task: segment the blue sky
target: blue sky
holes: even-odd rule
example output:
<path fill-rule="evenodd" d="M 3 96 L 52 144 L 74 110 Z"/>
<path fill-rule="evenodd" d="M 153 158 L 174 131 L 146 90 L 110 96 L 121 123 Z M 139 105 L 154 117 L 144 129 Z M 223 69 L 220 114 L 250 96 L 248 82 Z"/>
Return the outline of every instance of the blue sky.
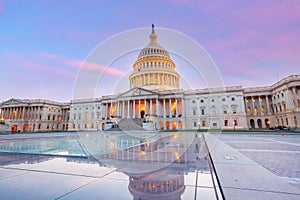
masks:
<path fill-rule="evenodd" d="M 144 27 L 149 27 L 149 33 L 151 24 L 155 23 L 157 27 L 172 29 L 183 33 L 191 37 L 206 49 L 216 64 L 226 86 L 240 85 L 247 87 L 266 85 L 270 85 L 280 79 L 292 74 L 299 74 L 300 64 L 300 2 L 296 0 L 278 1 L 280 0 L 252 1 L 226 0 L 212 1 L 149 0 L 141 1 L 98 1 L 94 0 L 34 1 L 0 0 L 0 41 L 1 91 L 0 102 L 12 98 L 41 98 L 59 101 L 68 101 L 72 99 L 73 85 L 80 65 L 94 48 L 101 42 L 114 35 L 127 30 Z M 109 73 L 107 83 L 124 78 L 125 67 L 131 68 L 131 64 L 137 56 L 138 52 L 131 54 L 127 59 L 123 58 L 113 64 L 117 73 Z M 97 95 L 111 94 L 113 89 L 109 87 L 103 87 Z M 180 62 L 177 66 L 178 71 L 185 71 L 184 65 Z M 148 41 L 148 35 L 145 35 L 145 46 Z"/>

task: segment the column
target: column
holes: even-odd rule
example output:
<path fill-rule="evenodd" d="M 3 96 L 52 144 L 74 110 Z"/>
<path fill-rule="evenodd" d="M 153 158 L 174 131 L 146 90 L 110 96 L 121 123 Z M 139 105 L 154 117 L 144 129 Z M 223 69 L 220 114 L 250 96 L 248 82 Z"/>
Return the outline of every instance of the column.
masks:
<path fill-rule="evenodd" d="M 10 108 L 7 108 L 8 114 L 7 112 L 8 115 L 7 119 L 10 119 Z"/>
<path fill-rule="evenodd" d="M 150 73 L 148 73 L 148 85 L 150 85 Z"/>
<path fill-rule="evenodd" d="M 105 119 L 109 118 L 108 117 L 108 103 L 106 103 L 105 110 Z"/>
<path fill-rule="evenodd" d="M 16 114 L 15 119 L 18 119 L 19 111 L 19 107 L 15 107 Z"/>
<path fill-rule="evenodd" d="M 163 72 L 162 77 L 162 84 L 165 85 L 165 77 Z"/>
<path fill-rule="evenodd" d="M 157 77 L 157 82 L 159 86 L 160 84 L 160 74 L 158 72 Z"/>
<path fill-rule="evenodd" d="M 123 99 L 122 104 L 122 118 L 125 118 L 125 101 Z"/>
<path fill-rule="evenodd" d="M 133 118 L 135 118 L 135 100 L 133 100 Z"/>
<path fill-rule="evenodd" d="M 295 108 L 298 108 L 298 103 L 297 94 L 296 87 L 293 87 L 292 90 L 292 92 L 294 103 Z"/>
<path fill-rule="evenodd" d="M 127 110 L 128 114 L 127 112 L 127 118 L 131 117 L 130 116 L 129 112 L 130 110 L 130 100 L 128 100 L 128 106 Z"/>
<path fill-rule="evenodd" d="M 158 98 L 156 98 L 156 115 L 159 116 L 159 110 L 158 112 L 159 109 L 159 105 Z"/>
<path fill-rule="evenodd" d="M 150 117 L 152 114 L 152 97 L 150 100 Z"/>
<path fill-rule="evenodd" d="M 146 82 L 145 79 L 146 81 L 145 75 L 144 73 L 143 76 L 143 85 L 147 84 L 146 83 Z"/>
<path fill-rule="evenodd" d="M 185 115 L 186 117 L 185 113 L 185 109 L 184 98 L 181 99 L 181 103 L 182 117 L 182 129 L 185 129 Z"/>
<path fill-rule="evenodd" d="M 252 108 L 253 110 L 252 111 L 254 115 L 254 109 L 255 109 L 253 100 L 253 96 L 251 96 Z"/>
<path fill-rule="evenodd" d="M 177 119 L 178 115 L 178 102 L 176 97 L 175 101 L 176 109 L 176 116 L 175 116 Z"/>
<path fill-rule="evenodd" d="M 171 97 L 169 100 L 169 118 L 172 118 L 172 112 L 171 101 Z"/>
<path fill-rule="evenodd" d="M 5 110 L 4 117 L 6 120 L 8 118 L 8 114 L 7 116 L 8 112 L 6 107 L 4 110 Z"/>
<path fill-rule="evenodd" d="M 269 102 L 268 96 L 266 94 L 266 100 L 267 110 L 267 114 L 270 115 L 270 111 Z"/>
<path fill-rule="evenodd" d="M 166 118 L 166 106 L 165 99 L 163 99 L 163 118 Z"/>
<path fill-rule="evenodd" d="M 22 113 L 22 119 L 24 119 L 25 115 L 25 106 L 23 106 Z"/>
<path fill-rule="evenodd" d="M 145 114 L 147 114 L 147 103 L 145 98 L 144 101 L 144 105 L 145 109 L 144 107 L 145 111 Z"/>
<path fill-rule="evenodd" d="M 117 116 L 120 116 L 120 109 L 119 111 L 120 104 L 118 100 L 117 105 Z"/>
<path fill-rule="evenodd" d="M 140 115 L 141 112 L 140 107 L 140 100 L 139 98 L 138 105 L 138 115 L 139 117 L 138 118 L 142 117 Z"/>
<path fill-rule="evenodd" d="M 265 114 L 261 112 L 262 110 L 261 100 L 262 100 L 260 96 L 258 97 L 259 105 L 259 112 L 257 112 L 261 115 Z"/>

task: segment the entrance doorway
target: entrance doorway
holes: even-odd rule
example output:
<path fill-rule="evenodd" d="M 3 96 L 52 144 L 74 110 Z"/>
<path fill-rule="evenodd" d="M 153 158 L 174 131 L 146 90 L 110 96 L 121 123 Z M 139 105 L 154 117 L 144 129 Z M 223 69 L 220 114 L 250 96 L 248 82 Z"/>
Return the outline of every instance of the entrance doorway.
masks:
<path fill-rule="evenodd" d="M 265 126 L 268 130 L 270 127 L 270 123 L 269 119 L 265 119 Z"/>
<path fill-rule="evenodd" d="M 145 116 L 145 111 L 143 110 L 141 110 L 140 115 L 141 118 L 144 118 Z"/>
<path fill-rule="evenodd" d="M 262 128 L 262 123 L 261 119 L 258 119 L 257 122 L 259 128 Z"/>
<path fill-rule="evenodd" d="M 170 130 L 170 122 L 168 121 L 166 121 L 166 130 Z"/>
<path fill-rule="evenodd" d="M 23 132 L 27 132 L 28 130 L 28 124 L 23 124 Z"/>
<path fill-rule="evenodd" d="M 172 130 L 176 130 L 176 125 L 177 125 L 176 121 L 173 121 L 172 124 Z"/>
<path fill-rule="evenodd" d="M 253 119 L 251 119 L 250 122 L 250 128 L 255 128 L 255 123 Z"/>
<path fill-rule="evenodd" d="M 17 124 L 13 124 L 11 127 L 11 132 L 17 132 L 18 130 L 18 125 Z"/>

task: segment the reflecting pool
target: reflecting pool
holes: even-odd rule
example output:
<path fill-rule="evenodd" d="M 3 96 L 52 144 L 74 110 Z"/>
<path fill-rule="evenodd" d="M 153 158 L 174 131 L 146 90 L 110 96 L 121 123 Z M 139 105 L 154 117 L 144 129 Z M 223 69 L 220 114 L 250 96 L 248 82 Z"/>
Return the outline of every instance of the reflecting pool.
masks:
<path fill-rule="evenodd" d="M 131 199 L 142 200 L 165 199 L 215 199 L 219 192 L 214 175 L 211 171 L 209 160 L 202 136 L 195 133 L 145 133 L 141 136 L 134 134 L 98 133 L 93 132 L 70 135 L 60 137 L 16 139 L 0 140 L 0 187 L 1 199 Z"/>

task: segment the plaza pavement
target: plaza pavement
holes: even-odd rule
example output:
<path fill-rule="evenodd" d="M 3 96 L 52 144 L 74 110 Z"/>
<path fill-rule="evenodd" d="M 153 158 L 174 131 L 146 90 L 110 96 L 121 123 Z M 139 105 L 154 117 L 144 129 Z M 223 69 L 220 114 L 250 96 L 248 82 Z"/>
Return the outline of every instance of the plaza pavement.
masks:
<path fill-rule="evenodd" d="M 205 133 L 205 137 L 223 190 L 226 199 L 280 199 L 284 200 L 289 199 L 300 199 L 300 135 L 282 135 L 279 132 L 267 134 L 259 133 L 231 133 L 213 134 Z"/>

